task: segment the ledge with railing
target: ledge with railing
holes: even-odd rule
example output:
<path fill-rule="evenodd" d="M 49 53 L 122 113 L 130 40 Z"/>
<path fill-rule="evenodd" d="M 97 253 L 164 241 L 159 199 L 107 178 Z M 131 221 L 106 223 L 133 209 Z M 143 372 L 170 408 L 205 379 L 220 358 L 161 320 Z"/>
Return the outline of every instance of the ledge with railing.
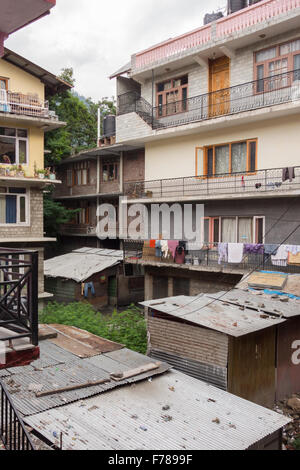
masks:
<path fill-rule="evenodd" d="M 228 37 L 232 38 L 237 34 L 244 32 L 249 28 L 267 25 L 273 20 L 282 16 L 284 21 L 290 17 L 300 5 L 300 0 L 264 0 L 249 7 L 240 10 L 223 18 L 219 19 L 216 23 L 203 26 L 195 30 L 163 42 L 138 53 L 133 56 L 133 70 L 138 73 L 140 70 L 150 68 L 153 64 L 165 62 L 179 54 L 189 55 L 199 48 L 210 44 L 214 41 L 226 41 Z"/>
<path fill-rule="evenodd" d="M 0 336 L 0 345 L 8 343 L 13 349 L 15 340 L 27 338 L 33 346 L 38 346 L 38 253 L 31 251 L 25 251 L 7 248 L 0 248 L 0 329 L 2 333 Z"/>
<path fill-rule="evenodd" d="M 229 197 L 236 195 L 240 197 L 262 197 L 270 195 L 273 197 L 279 196 L 300 191 L 300 167 L 291 168 L 291 175 L 288 168 L 280 168 L 240 172 L 236 173 L 224 173 L 198 176 L 164 179 L 148 181 L 128 182 L 124 184 L 124 194 L 130 199 L 144 199 L 149 201 L 162 198 L 165 200 L 183 200 L 186 198 L 198 200 L 212 199 L 220 196 Z M 288 179 L 284 181 L 287 175 Z"/>
<path fill-rule="evenodd" d="M 74 224 L 68 223 L 70 224 L 62 224 L 60 227 L 60 233 L 64 235 L 85 236 L 83 235 L 90 236 L 95 236 L 96 234 L 96 226 L 90 225 L 80 225 Z"/>
<path fill-rule="evenodd" d="M 18 115 L 22 115 L 40 118 L 45 119 L 49 119 L 57 121 L 58 119 L 54 111 L 49 111 L 49 105 L 48 101 L 41 101 L 37 95 L 33 94 L 24 94 L 17 92 L 13 92 L 4 90 L 0 90 L 0 113 L 8 113 Z"/>
<path fill-rule="evenodd" d="M 292 71 L 258 80 L 253 81 L 217 91 L 158 106 L 153 108 L 144 98 L 134 91 L 123 94 L 118 97 L 118 116 L 134 112 L 138 114 L 152 129 L 156 130 L 188 124 L 260 109 L 291 102 L 300 104 L 300 69 Z"/>
<path fill-rule="evenodd" d="M 267 245 L 261 245 L 253 244 L 245 245 L 245 251 L 241 262 L 236 263 L 220 260 L 219 243 L 205 243 L 196 249 L 189 249 L 189 243 L 186 244 L 184 262 L 179 264 L 171 257 L 166 258 L 163 256 L 155 256 L 155 249 L 145 248 L 145 241 L 135 240 L 124 240 L 123 245 L 124 259 L 124 263 L 159 266 L 164 265 L 171 267 L 178 267 L 184 269 L 192 269 L 203 271 L 208 270 L 218 272 L 224 271 L 225 272 L 239 273 L 262 270 L 291 273 L 300 273 L 300 265 L 292 264 L 288 264 L 288 260 L 279 263 L 273 264 L 272 257 L 266 250 Z"/>
<path fill-rule="evenodd" d="M 13 451 L 35 450 L 34 445 L 22 419 L 15 406 L 10 395 L 3 382 L 0 379 L 0 441 L 2 441 L 6 450 Z"/>

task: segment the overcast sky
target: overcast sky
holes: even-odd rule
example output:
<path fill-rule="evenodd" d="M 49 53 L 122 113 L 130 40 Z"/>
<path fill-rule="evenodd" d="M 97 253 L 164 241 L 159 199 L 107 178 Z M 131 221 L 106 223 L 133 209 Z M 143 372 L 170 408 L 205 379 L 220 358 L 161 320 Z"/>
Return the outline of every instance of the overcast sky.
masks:
<path fill-rule="evenodd" d="M 225 6 L 226 0 L 111 0 L 57 0 L 57 4 L 48 16 L 12 35 L 6 42 L 6 46 L 55 74 L 59 74 L 63 67 L 73 67 L 76 80 L 75 90 L 85 96 L 98 100 L 105 96 L 109 97 L 115 95 L 115 80 L 109 81 L 108 76 L 129 61 L 131 55 L 159 42 L 197 28 L 203 24 L 204 14 Z"/>

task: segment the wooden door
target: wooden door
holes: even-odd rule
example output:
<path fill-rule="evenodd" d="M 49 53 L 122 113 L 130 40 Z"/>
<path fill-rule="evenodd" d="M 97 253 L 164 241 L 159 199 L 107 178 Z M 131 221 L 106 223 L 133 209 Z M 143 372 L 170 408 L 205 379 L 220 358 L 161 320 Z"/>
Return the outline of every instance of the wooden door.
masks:
<path fill-rule="evenodd" d="M 228 378 L 228 391 L 233 394 L 258 404 L 269 408 L 273 407 L 275 400 L 276 366 L 276 332 L 274 328 L 270 328 L 238 338 L 231 338 L 229 345 Z"/>
<path fill-rule="evenodd" d="M 224 56 L 218 59 L 210 61 L 209 77 L 210 87 L 210 116 L 212 117 L 221 115 L 228 114 L 230 110 L 230 93 L 229 89 L 230 83 L 230 59 Z"/>

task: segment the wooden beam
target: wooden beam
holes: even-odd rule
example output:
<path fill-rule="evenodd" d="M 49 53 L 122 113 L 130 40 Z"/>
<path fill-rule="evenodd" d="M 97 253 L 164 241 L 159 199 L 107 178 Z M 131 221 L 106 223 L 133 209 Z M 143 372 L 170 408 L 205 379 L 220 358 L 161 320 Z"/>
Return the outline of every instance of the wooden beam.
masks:
<path fill-rule="evenodd" d="M 107 379 L 102 379 L 98 381 L 93 382 L 89 382 L 66 387 L 58 389 L 50 390 L 42 392 L 36 392 L 36 397 L 43 397 L 47 396 L 61 393 L 70 391 L 77 390 L 84 388 L 88 388 L 93 386 L 100 385 L 107 383 L 111 381 L 108 377 Z"/>
<path fill-rule="evenodd" d="M 158 369 L 160 367 L 161 363 L 162 362 L 157 362 L 155 363 L 151 363 L 144 366 L 139 367 L 125 372 L 115 373 L 110 374 L 111 379 L 115 381 L 120 381 L 133 377 L 143 374 L 143 373 Z"/>

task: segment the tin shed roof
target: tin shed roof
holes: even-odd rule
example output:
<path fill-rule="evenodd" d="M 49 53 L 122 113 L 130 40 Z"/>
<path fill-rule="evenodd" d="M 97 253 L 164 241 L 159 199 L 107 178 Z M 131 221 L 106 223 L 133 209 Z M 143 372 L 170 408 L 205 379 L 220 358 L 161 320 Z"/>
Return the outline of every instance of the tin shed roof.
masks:
<path fill-rule="evenodd" d="M 179 318 L 203 327 L 209 328 L 226 334 L 235 337 L 239 337 L 283 323 L 285 320 L 277 317 L 251 310 L 251 309 L 230 304 L 221 300 L 213 299 L 206 295 L 195 297 L 181 296 L 140 303 L 144 306 L 171 316 Z"/>
<path fill-rule="evenodd" d="M 94 274 L 101 272 L 120 263 L 123 259 L 123 252 L 119 250 L 109 250 L 101 249 L 81 248 L 83 249 L 76 250 L 70 253 L 47 260 L 44 263 L 44 275 L 49 277 L 69 279 L 78 282 L 83 282 Z"/>
<path fill-rule="evenodd" d="M 113 390 L 106 394 L 30 416 L 24 419 L 27 424 L 36 429 L 54 444 L 58 445 L 58 439 L 62 431 L 63 450 L 182 450 L 245 450 L 258 441 L 275 432 L 290 422 L 290 419 L 183 374 L 173 370 L 168 373 L 134 385 Z M 162 409 L 169 406 L 166 412 Z"/>

